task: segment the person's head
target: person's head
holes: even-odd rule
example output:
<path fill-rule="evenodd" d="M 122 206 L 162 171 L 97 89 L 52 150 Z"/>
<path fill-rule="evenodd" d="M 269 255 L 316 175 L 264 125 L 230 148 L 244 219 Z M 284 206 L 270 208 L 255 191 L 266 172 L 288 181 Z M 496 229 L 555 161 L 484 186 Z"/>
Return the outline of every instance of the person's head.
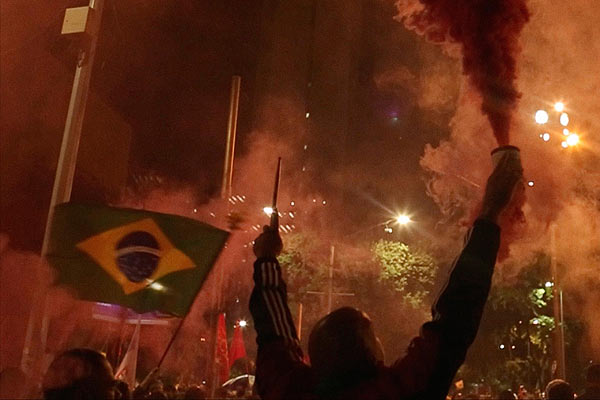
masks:
<path fill-rule="evenodd" d="M 61 353 L 53 360 L 47 371 L 42 384 L 45 399 L 50 400 L 58 399 L 65 400 L 105 400 L 114 398 L 114 381 L 112 368 L 104 355 L 94 350 L 81 348 L 76 348 Z"/>
<path fill-rule="evenodd" d="M 600 364 L 592 364 L 587 368 L 586 375 L 586 386 L 589 387 L 600 387 Z"/>
<path fill-rule="evenodd" d="M 203 387 L 197 386 L 191 386 L 186 390 L 185 395 L 185 400 L 203 400 L 207 397 L 207 393 L 205 389 Z"/>
<path fill-rule="evenodd" d="M 498 400 L 517 400 L 518 398 L 516 394 L 509 389 L 508 389 L 499 393 L 498 398 Z"/>
<path fill-rule="evenodd" d="M 115 383 L 116 392 L 115 395 L 115 400 L 127 399 L 131 399 L 131 394 L 129 386 L 130 385 L 126 382 L 121 380 L 117 380 Z"/>
<path fill-rule="evenodd" d="M 374 332 L 372 322 L 366 314 L 354 308 L 345 307 L 334 311 L 318 321 L 312 330 L 309 339 L 309 354 L 312 366 L 319 384 L 329 386 L 322 389 L 326 391 L 334 391 L 346 385 L 372 376 L 378 363 L 383 361 L 383 350 L 379 341 Z"/>
<path fill-rule="evenodd" d="M 546 387 L 546 398 L 549 400 L 572 400 L 574 397 L 574 391 L 570 384 L 563 380 L 559 379 L 555 379 L 548 383 Z"/>

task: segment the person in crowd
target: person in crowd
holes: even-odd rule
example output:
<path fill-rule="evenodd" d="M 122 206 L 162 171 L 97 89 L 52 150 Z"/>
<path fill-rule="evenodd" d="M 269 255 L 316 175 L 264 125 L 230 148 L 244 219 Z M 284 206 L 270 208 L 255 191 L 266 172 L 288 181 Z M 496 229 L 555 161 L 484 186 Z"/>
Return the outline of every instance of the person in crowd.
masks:
<path fill-rule="evenodd" d="M 585 392 L 580 396 L 578 396 L 578 399 L 587 400 L 600 400 L 600 364 L 592 364 L 587 368 L 586 375 L 586 385 Z"/>
<path fill-rule="evenodd" d="M 117 380 L 115 384 L 116 391 L 115 392 L 115 400 L 127 400 L 131 399 L 131 394 L 129 386 L 130 385 L 126 382 L 121 380 Z"/>
<path fill-rule="evenodd" d="M 518 400 L 518 396 L 511 390 L 509 389 L 501 391 L 498 395 L 498 400 Z"/>
<path fill-rule="evenodd" d="M 571 400 L 575 398 L 575 394 L 573 389 L 569 383 L 563 380 L 559 379 L 554 379 L 547 384 L 545 391 L 546 395 L 546 399 L 551 400 Z"/>
<path fill-rule="evenodd" d="M 445 399 L 456 371 L 464 361 L 467 350 L 475 338 L 488 294 L 500 240 L 499 218 L 510 202 L 515 188 L 522 183 L 522 170 L 518 162 L 504 156 L 488 179 L 481 213 L 474 223 L 466 238 L 466 244 L 455 264 L 447 283 L 432 309 L 432 320 L 422 325 L 420 334 L 411 341 L 406 354 L 388 367 L 384 365 L 383 349 L 375 333 L 370 319 L 363 311 L 346 307 L 334 311 L 317 322 L 310 334 L 308 348 L 311 365 L 306 364 L 287 302 L 286 286 L 276 257 L 282 251 L 282 242 L 276 228 L 265 226 L 261 235 L 255 240 L 254 251 L 256 258 L 253 277 L 255 284 L 250 300 L 250 308 L 257 334 L 256 388 L 263 400 L 286 399 L 417 399 L 440 400 Z"/>
<path fill-rule="evenodd" d="M 205 388 L 195 385 L 190 387 L 186 390 L 184 399 L 187 400 L 203 400 L 208 397 L 207 396 L 207 392 Z"/>
<path fill-rule="evenodd" d="M 110 400 L 114 399 L 115 382 L 112 368 L 105 356 L 98 351 L 82 348 L 75 348 L 61 353 L 53 360 L 44 377 L 42 385 L 44 399 L 49 400 Z"/>

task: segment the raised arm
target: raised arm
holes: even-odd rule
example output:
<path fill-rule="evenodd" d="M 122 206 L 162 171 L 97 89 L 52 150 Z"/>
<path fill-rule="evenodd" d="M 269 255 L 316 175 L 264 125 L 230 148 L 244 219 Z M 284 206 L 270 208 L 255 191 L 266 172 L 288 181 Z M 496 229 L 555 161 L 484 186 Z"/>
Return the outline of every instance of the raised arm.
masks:
<path fill-rule="evenodd" d="M 286 398 L 286 392 L 298 393 L 296 386 L 306 381 L 304 375 L 308 374 L 308 367 L 302 362 L 303 356 L 299 343 L 295 326 L 288 307 L 286 285 L 282 278 L 281 269 L 276 257 L 280 252 L 282 247 L 278 232 L 266 226 L 263 233 L 255 240 L 254 250 L 257 259 L 254 265 L 254 281 L 255 285 L 250 300 L 250 310 L 252 314 L 257 335 L 258 350 L 256 368 L 256 383 L 258 391 L 262 399 L 281 399 Z"/>
<path fill-rule="evenodd" d="M 522 170 L 505 156 L 488 180 L 481 214 L 467 235 L 465 246 L 455 263 L 446 285 L 432 308 L 432 320 L 422 326 L 420 335 L 412 340 L 406 355 L 393 365 L 392 369 L 403 392 L 411 394 L 416 398 L 444 399 L 456 372 L 465 359 L 467 350 L 475 339 L 490 288 L 493 271 L 500 242 L 500 229 L 497 224 L 498 218 L 510 202 L 514 189 L 521 178 Z"/>

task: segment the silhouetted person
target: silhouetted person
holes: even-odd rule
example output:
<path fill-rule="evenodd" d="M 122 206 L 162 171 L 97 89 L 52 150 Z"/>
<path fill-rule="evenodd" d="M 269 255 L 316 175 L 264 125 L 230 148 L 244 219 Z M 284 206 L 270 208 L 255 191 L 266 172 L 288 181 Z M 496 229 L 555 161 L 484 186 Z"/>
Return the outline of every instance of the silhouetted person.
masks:
<path fill-rule="evenodd" d="M 518 398 L 516 394 L 510 390 L 507 389 L 499 393 L 498 398 L 498 400 L 518 400 Z"/>
<path fill-rule="evenodd" d="M 424 324 L 419 335 L 411 341 L 406 354 L 388 367 L 383 364 L 383 350 L 368 316 L 361 311 L 347 307 L 336 310 L 317 322 L 309 338 L 310 367 L 305 363 L 287 301 L 286 286 L 282 279 L 281 270 L 276 257 L 282 251 L 282 243 L 277 230 L 266 226 L 255 242 L 254 287 L 250 301 L 250 310 L 254 319 L 258 346 L 256 376 L 256 387 L 262 399 L 345 399 L 444 399 L 456 372 L 465 359 L 466 352 L 476 336 L 484 306 L 488 295 L 500 240 L 500 230 L 496 221 L 510 202 L 515 187 L 522 179 L 521 166 L 504 157 L 488 180 L 482 211 L 466 238 L 466 245 L 456 261 L 448 282 L 432 309 L 433 320 Z"/>
<path fill-rule="evenodd" d="M 588 400 L 600 400 L 600 364 L 593 364 L 587 368 L 586 375 L 586 387 L 585 392 L 577 399 Z"/>
<path fill-rule="evenodd" d="M 559 379 L 555 379 L 548 383 L 545 390 L 546 394 L 546 398 L 549 400 L 570 400 L 574 399 L 574 391 L 570 384 L 563 380 Z"/>
<path fill-rule="evenodd" d="M 207 397 L 207 393 L 205 389 L 203 387 L 197 386 L 193 386 L 191 387 L 190 387 L 186 390 L 184 399 L 187 400 L 203 400 Z"/>
<path fill-rule="evenodd" d="M 115 384 L 115 400 L 130 400 L 131 398 L 131 392 L 129 386 L 130 385 L 126 382 L 121 380 L 117 380 Z"/>
<path fill-rule="evenodd" d="M 115 382 L 112 368 L 104 355 L 94 350 L 81 348 L 76 348 L 61 353 L 52 362 L 43 380 L 44 399 L 49 400 L 110 400 L 114 399 Z"/>

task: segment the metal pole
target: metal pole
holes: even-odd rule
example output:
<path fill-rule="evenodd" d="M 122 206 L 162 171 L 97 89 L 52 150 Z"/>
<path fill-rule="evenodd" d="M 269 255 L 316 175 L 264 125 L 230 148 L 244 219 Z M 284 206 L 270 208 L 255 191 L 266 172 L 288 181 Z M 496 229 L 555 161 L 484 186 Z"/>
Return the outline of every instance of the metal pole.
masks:
<path fill-rule="evenodd" d="M 302 328 L 303 308 L 303 304 L 299 302 L 298 313 L 297 332 L 298 339 L 299 341 L 301 340 L 302 332 Z"/>
<path fill-rule="evenodd" d="M 227 138 L 223 174 L 221 193 L 221 198 L 227 198 L 231 196 L 235 147 L 237 123 L 241 82 L 241 77 L 235 74 L 232 78 L 230 95 L 229 114 L 227 129 Z"/>
<path fill-rule="evenodd" d="M 335 249 L 334 245 L 331 245 L 330 250 L 330 255 L 329 272 L 329 280 L 328 278 L 329 283 L 328 290 L 328 299 L 327 314 L 331 313 L 332 309 L 333 287 L 333 270 L 335 254 Z"/>
<path fill-rule="evenodd" d="M 556 240 L 556 225 L 552 224 L 550 228 L 551 266 L 551 271 L 553 286 L 553 314 L 555 325 L 553 338 L 554 358 L 557 364 L 556 373 L 556 378 L 565 379 L 564 353 L 562 351 L 564 338 L 561 333 L 562 331 L 562 321 L 560 309 L 560 296 L 561 298 L 557 273 Z"/>
<path fill-rule="evenodd" d="M 559 291 L 560 309 L 560 360 L 561 371 L 563 379 L 566 379 L 566 360 L 565 345 L 564 320 L 563 297 L 562 287 Z"/>
<path fill-rule="evenodd" d="M 104 0 L 90 0 L 89 5 L 92 15 L 90 29 L 88 33 L 91 39 L 88 49 L 81 49 L 78 57 L 64 130 L 49 209 L 45 229 L 41 253 L 42 259 L 46 257 L 53 218 L 55 205 L 70 201 L 71 192 L 83 122 L 89 89 L 90 81 L 103 9 Z M 44 311 L 47 292 L 42 272 L 43 263 L 39 271 L 39 287 L 34 297 L 29 317 L 21 363 L 22 370 L 27 373 L 31 367 L 32 358 L 31 349 L 38 320 L 42 320 L 40 330 L 40 342 L 45 343 L 44 335 L 47 324 L 46 315 Z"/>

